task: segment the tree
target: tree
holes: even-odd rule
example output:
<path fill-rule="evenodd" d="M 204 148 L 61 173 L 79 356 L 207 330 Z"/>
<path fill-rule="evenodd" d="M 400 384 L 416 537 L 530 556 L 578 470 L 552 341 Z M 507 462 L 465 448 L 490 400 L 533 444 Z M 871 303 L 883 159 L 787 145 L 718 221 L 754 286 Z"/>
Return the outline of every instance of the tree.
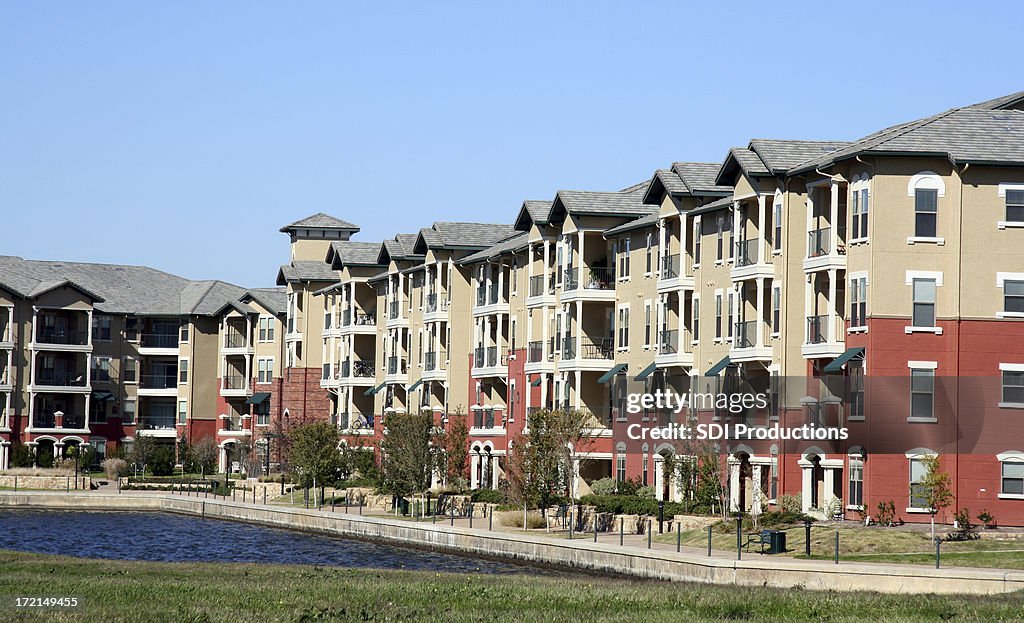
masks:
<path fill-rule="evenodd" d="M 21 442 L 17 442 L 12 445 L 10 462 L 12 467 L 19 468 L 26 468 L 33 467 L 35 463 L 35 450 L 30 446 Z"/>
<path fill-rule="evenodd" d="M 449 484 L 456 488 L 465 484 L 469 460 L 468 449 L 468 428 L 466 414 L 451 414 L 449 418 L 449 424 L 446 434 L 446 474 Z"/>
<path fill-rule="evenodd" d="M 936 539 L 935 526 L 935 515 L 953 504 L 954 496 L 952 492 L 951 481 L 949 474 L 942 470 L 938 455 L 928 455 L 919 459 L 925 468 L 925 474 L 912 493 L 916 493 L 928 509 L 931 516 L 931 531 L 932 541 Z"/>
<path fill-rule="evenodd" d="M 510 454 L 507 472 L 510 498 L 525 505 L 538 505 L 543 509 L 559 498 L 572 498 L 575 490 L 576 466 L 576 454 L 585 438 L 584 431 L 589 428 L 592 415 L 584 411 L 566 410 L 554 411 L 543 409 L 534 412 L 528 416 L 528 429 L 514 440 Z"/>
<path fill-rule="evenodd" d="M 343 465 L 341 453 L 338 448 L 338 439 L 336 427 L 326 422 L 299 425 L 293 429 L 291 437 L 290 467 L 301 485 L 305 487 L 336 480 L 340 477 Z"/>
<path fill-rule="evenodd" d="M 157 449 L 157 444 L 152 437 L 136 433 L 129 456 L 132 463 L 141 468 L 144 476 L 146 467 L 152 460 Z"/>
<path fill-rule="evenodd" d="M 187 458 L 189 471 L 193 472 L 198 471 L 204 478 L 206 473 L 212 473 L 215 469 L 218 456 L 218 449 L 215 440 L 211 437 L 204 437 L 189 447 L 189 452 Z"/>
<path fill-rule="evenodd" d="M 387 415 L 386 426 L 386 435 L 380 445 L 384 455 L 382 470 L 384 490 L 395 495 L 403 496 L 430 488 L 433 471 L 437 468 L 440 449 L 438 434 L 435 429 L 432 414 L 395 414 Z"/>

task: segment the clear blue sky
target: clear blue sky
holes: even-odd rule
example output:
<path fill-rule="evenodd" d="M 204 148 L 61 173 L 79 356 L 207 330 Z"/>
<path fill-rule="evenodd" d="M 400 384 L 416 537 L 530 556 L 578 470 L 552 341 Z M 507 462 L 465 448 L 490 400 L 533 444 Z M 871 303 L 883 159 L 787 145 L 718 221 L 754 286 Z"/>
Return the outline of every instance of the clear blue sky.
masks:
<path fill-rule="evenodd" d="M 916 8 L 899 3 L 627 3 L 492 3 L 5 2 L 0 13 L 0 253 L 36 258 L 145 264 L 193 278 L 220 278 L 250 287 L 271 284 L 288 248 L 279 226 L 321 210 L 362 225 L 358 240 L 374 241 L 445 219 L 509 223 L 524 198 L 551 199 L 557 189 L 617 190 L 676 160 L 720 161 L 729 147 L 753 138 L 852 139 L 894 123 L 1022 89 L 1020 35 L 1024 3 L 928 3 Z"/>

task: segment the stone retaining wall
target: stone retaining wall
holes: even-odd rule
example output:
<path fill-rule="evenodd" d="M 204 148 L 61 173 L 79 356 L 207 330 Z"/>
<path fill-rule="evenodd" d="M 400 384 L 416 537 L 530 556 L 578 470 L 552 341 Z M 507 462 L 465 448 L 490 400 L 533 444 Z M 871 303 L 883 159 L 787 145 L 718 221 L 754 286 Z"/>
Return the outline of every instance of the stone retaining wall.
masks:
<path fill-rule="evenodd" d="M 65 491 L 69 489 L 75 490 L 75 476 L 39 476 L 17 475 L 0 475 L 0 487 L 14 489 L 35 489 Z M 90 478 L 86 476 L 79 476 L 78 481 L 78 489 L 90 490 Z"/>
<path fill-rule="evenodd" d="M 158 510 L 296 529 L 474 555 L 575 568 L 592 572 L 621 574 L 656 579 L 733 585 L 825 590 L 856 590 L 892 593 L 962 593 L 989 594 L 1024 590 L 1024 572 L 988 569 L 933 569 L 923 566 L 850 563 L 835 565 L 828 562 L 756 558 L 740 561 L 574 540 L 554 539 L 543 535 L 477 530 L 383 518 L 168 495 L 133 494 L 129 495 L 27 493 L 0 492 L 0 507 L 100 510 Z"/>

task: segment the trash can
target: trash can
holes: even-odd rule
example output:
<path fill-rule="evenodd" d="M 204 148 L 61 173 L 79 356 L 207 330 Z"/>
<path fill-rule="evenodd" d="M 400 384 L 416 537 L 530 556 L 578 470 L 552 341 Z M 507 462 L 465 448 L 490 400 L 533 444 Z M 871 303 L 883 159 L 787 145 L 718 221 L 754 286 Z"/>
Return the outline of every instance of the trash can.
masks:
<path fill-rule="evenodd" d="M 773 554 L 784 553 L 786 549 L 786 535 L 785 531 L 773 530 L 768 532 L 768 554 Z"/>

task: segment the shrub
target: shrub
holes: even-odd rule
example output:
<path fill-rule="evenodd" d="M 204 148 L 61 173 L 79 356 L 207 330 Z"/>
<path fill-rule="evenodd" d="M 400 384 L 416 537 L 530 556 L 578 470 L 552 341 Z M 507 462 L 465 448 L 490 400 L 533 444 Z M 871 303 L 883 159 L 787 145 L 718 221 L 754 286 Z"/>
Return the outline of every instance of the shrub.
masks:
<path fill-rule="evenodd" d="M 982 522 L 986 529 L 995 529 L 997 525 L 996 521 L 993 515 L 986 510 L 983 509 L 977 516 L 977 519 Z"/>
<path fill-rule="evenodd" d="M 954 517 L 957 527 L 955 531 L 947 534 L 945 540 L 950 541 L 966 541 L 981 538 L 977 531 L 977 526 L 972 522 L 969 510 L 965 508 L 959 510 L 954 513 Z"/>
<path fill-rule="evenodd" d="M 20 442 L 16 442 L 12 447 L 10 463 L 11 461 L 11 467 L 33 467 L 35 462 L 35 453 L 33 448 Z"/>
<path fill-rule="evenodd" d="M 148 466 L 154 476 L 167 476 L 172 475 L 174 471 L 175 457 L 173 448 L 166 446 L 160 446 L 154 450 Z"/>
<path fill-rule="evenodd" d="M 639 497 L 654 499 L 656 497 L 656 493 L 654 487 L 647 485 L 643 485 L 636 489 L 635 495 Z"/>
<path fill-rule="evenodd" d="M 107 458 L 100 464 L 107 478 L 113 480 L 125 474 L 127 470 L 127 462 L 120 458 Z"/>
<path fill-rule="evenodd" d="M 876 519 L 878 524 L 885 526 L 890 526 L 894 525 L 896 517 L 894 500 L 889 500 L 887 501 L 879 501 L 877 508 L 877 514 Z"/>
<path fill-rule="evenodd" d="M 500 520 L 500 524 L 507 527 L 523 528 L 523 514 L 520 509 L 520 512 L 511 511 L 501 516 Z M 527 529 L 537 529 L 546 527 L 547 523 L 544 517 L 539 512 L 532 511 L 527 514 Z"/>
<path fill-rule="evenodd" d="M 504 502 L 504 496 L 498 491 L 491 489 L 479 489 L 474 491 L 471 496 L 471 500 L 474 502 L 497 504 Z"/>
<path fill-rule="evenodd" d="M 590 483 L 590 487 L 594 495 L 602 496 L 615 494 L 618 489 L 618 482 L 612 478 L 608 477 L 605 477 Z"/>
<path fill-rule="evenodd" d="M 784 513 L 802 513 L 802 502 L 799 496 L 792 494 L 784 494 L 779 499 L 779 510 Z"/>

